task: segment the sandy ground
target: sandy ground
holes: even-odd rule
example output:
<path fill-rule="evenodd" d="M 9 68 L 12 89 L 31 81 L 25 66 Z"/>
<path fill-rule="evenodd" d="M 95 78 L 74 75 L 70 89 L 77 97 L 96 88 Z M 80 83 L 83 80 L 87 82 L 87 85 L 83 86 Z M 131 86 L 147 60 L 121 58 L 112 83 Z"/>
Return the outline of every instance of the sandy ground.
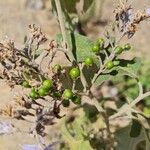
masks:
<path fill-rule="evenodd" d="M 29 8 L 24 8 L 25 0 L 0 0 L 0 40 L 3 40 L 7 36 L 12 39 L 19 45 L 21 45 L 17 43 L 23 43 L 24 36 L 28 33 L 28 32 L 27 28 L 29 24 L 33 24 L 34 23 L 42 27 L 43 30 L 50 39 L 52 39 L 59 30 L 59 28 L 56 20 L 49 10 L 49 6 L 44 10 L 32 10 Z M 149 41 L 150 37 L 150 21 L 145 23 L 141 26 L 139 31 L 131 41 L 138 52 L 136 55 L 143 55 L 149 59 L 150 57 Z M 18 134 L 13 134 L 4 136 L 0 136 L 0 150 L 21 150 L 21 148 L 20 144 L 24 143 L 29 144 L 36 142 L 32 137 L 26 134 L 22 133 L 16 133 Z M 11 91 L 9 87 L 2 82 L 0 82 L 0 96 L 1 94 L 0 101 L 0 106 L 11 101 L 15 93 Z M 105 28 L 105 24 L 99 24 L 101 25 L 91 27 L 91 25 L 87 25 L 86 30 L 89 34 L 88 35 L 90 38 L 94 38 L 99 36 L 104 29 Z M 104 4 L 102 18 L 102 20 L 110 21 L 112 16 L 112 9 L 113 11 L 112 4 L 112 0 L 107 0 Z M 144 1 L 138 0 L 133 4 L 138 8 L 144 8 L 144 4 L 148 4 L 145 6 L 150 6 L 150 1 Z M 30 126 L 30 124 L 24 121 L 13 121 L 17 126 L 25 129 Z M 7 119 L 0 118 L 0 121 L 4 121 L 8 122 L 11 120 Z M 61 62 L 62 58 L 58 57 L 57 61 Z"/>

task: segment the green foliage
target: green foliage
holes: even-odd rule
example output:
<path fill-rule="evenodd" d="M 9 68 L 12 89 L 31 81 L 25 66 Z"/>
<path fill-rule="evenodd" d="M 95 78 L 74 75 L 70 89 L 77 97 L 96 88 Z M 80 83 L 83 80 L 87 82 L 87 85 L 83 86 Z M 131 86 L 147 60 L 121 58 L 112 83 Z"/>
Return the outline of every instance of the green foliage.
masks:
<path fill-rule="evenodd" d="M 137 137 L 140 135 L 142 128 L 142 126 L 140 122 L 136 119 L 132 119 L 132 124 L 130 133 L 130 137 L 136 138 Z"/>
<path fill-rule="evenodd" d="M 92 129 L 99 127 L 104 128 L 104 124 L 101 118 L 102 117 L 100 117 L 94 121 L 91 122 L 89 119 L 90 119 L 98 114 L 96 110 L 95 112 L 95 108 L 92 108 L 91 110 L 91 106 L 85 105 L 84 108 L 85 108 L 83 112 L 82 108 L 77 110 L 80 115 L 79 115 L 72 120 L 66 119 L 68 118 L 63 118 L 60 125 L 61 127 L 62 138 L 66 143 L 66 147 L 67 145 L 69 149 L 74 150 L 84 150 L 86 148 L 88 150 L 93 150 L 93 148 L 90 143 L 90 141 L 88 137 L 89 134 L 91 129 L 94 128 Z M 86 114 L 91 112 L 90 111 L 93 111 L 93 115 L 88 115 Z"/>
<path fill-rule="evenodd" d="M 144 130 L 142 130 L 142 131 L 138 137 L 134 138 L 130 137 L 131 126 L 127 126 L 127 127 L 120 129 L 116 132 L 115 136 L 118 143 L 117 142 L 116 150 L 138 150 L 136 149 L 137 147 L 137 146 L 140 142 L 145 140 Z"/>
<path fill-rule="evenodd" d="M 100 75 L 97 79 L 95 83 L 95 85 L 99 85 L 108 80 L 114 80 L 120 78 L 122 76 L 128 76 L 133 78 L 137 78 L 137 74 L 141 66 L 141 62 L 139 58 L 135 58 L 131 60 L 122 60 L 124 59 L 118 60 L 120 63 L 119 65 L 114 67 L 111 71 L 111 72 L 104 74 Z"/>
<path fill-rule="evenodd" d="M 76 62 L 82 62 L 88 57 L 94 58 L 93 59 L 98 65 L 98 61 L 96 55 L 92 52 L 93 42 L 86 37 L 76 33 L 69 33 L 71 34 L 67 34 L 67 36 L 69 43 L 69 47 L 70 47 L 75 59 L 78 61 Z M 56 39 L 57 43 L 61 44 L 62 40 L 62 35 L 60 34 L 59 33 L 56 37 Z"/>

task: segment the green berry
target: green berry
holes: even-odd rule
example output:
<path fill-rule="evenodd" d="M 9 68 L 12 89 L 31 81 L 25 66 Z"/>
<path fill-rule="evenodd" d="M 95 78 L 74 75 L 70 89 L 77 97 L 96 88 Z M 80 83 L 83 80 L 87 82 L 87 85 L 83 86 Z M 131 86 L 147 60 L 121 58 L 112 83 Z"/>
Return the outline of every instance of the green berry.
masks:
<path fill-rule="evenodd" d="M 74 95 L 72 99 L 72 101 L 74 104 L 81 105 L 81 97 L 78 95 Z"/>
<path fill-rule="evenodd" d="M 36 88 L 33 88 L 30 93 L 29 96 L 33 99 L 37 99 L 38 98 L 38 94 L 36 90 L 34 89 Z"/>
<path fill-rule="evenodd" d="M 94 62 L 93 59 L 94 58 L 89 57 L 87 58 L 86 58 L 84 62 L 86 66 L 92 66 Z"/>
<path fill-rule="evenodd" d="M 99 53 L 100 49 L 99 45 L 94 45 L 92 49 L 93 52 L 95 53 Z"/>
<path fill-rule="evenodd" d="M 123 52 L 123 48 L 119 46 L 118 45 L 115 49 L 115 53 L 117 54 L 121 54 Z"/>
<path fill-rule="evenodd" d="M 52 94 L 52 96 L 56 98 L 60 98 L 61 97 L 61 93 L 57 91 L 54 91 Z"/>
<path fill-rule="evenodd" d="M 75 67 L 77 68 L 72 68 L 69 73 L 69 74 L 72 79 L 76 79 L 80 76 L 80 72 L 79 68 Z"/>
<path fill-rule="evenodd" d="M 59 64 L 55 64 L 57 65 L 54 65 L 52 69 L 54 73 L 59 73 L 61 69 L 61 66 Z"/>
<path fill-rule="evenodd" d="M 106 68 L 110 70 L 111 69 L 115 66 L 114 65 L 113 61 L 108 61 L 105 66 Z"/>
<path fill-rule="evenodd" d="M 23 81 L 22 86 L 24 86 L 26 88 L 30 88 L 32 86 L 30 86 L 28 81 Z"/>
<path fill-rule="evenodd" d="M 47 90 L 42 87 L 38 90 L 38 94 L 42 97 L 47 95 Z"/>
<path fill-rule="evenodd" d="M 65 89 L 65 91 L 63 93 L 63 98 L 66 99 L 72 99 L 73 95 L 73 92 L 69 89 Z"/>
<path fill-rule="evenodd" d="M 125 44 L 123 48 L 125 49 L 123 50 L 130 50 L 131 49 L 131 45 L 128 43 L 126 44 Z"/>
<path fill-rule="evenodd" d="M 65 107 L 68 107 L 70 105 L 70 101 L 65 99 L 62 101 L 62 105 Z"/>
<path fill-rule="evenodd" d="M 46 79 L 48 80 L 44 80 L 42 84 L 42 87 L 47 90 L 50 90 L 52 88 L 53 84 L 52 80 L 50 79 Z"/>
<path fill-rule="evenodd" d="M 105 40 L 102 38 L 100 38 L 97 40 L 97 44 L 102 48 L 104 46 Z"/>

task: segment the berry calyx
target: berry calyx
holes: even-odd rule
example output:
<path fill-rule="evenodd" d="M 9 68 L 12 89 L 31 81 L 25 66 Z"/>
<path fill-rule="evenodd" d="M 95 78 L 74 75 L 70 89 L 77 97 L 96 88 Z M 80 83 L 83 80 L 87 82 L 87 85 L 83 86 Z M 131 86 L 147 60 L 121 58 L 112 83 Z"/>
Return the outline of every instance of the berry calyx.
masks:
<path fill-rule="evenodd" d="M 109 70 L 113 68 L 114 66 L 114 65 L 113 61 L 108 61 L 105 66 L 107 70 L 108 68 Z"/>
<path fill-rule="evenodd" d="M 42 84 L 43 89 L 48 90 L 50 90 L 52 88 L 53 84 L 53 83 L 51 79 L 46 79 L 48 80 L 44 80 Z"/>
<path fill-rule="evenodd" d="M 123 52 L 123 48 L 119 46 L 118 45 L 115 49 L 115 53 L 117 54 L 121 54 Z"/>
<path fill-rule="evenodd" d="M 24 80 L 26 81 L 23 81 L 22 86 L 24 86 L 26 88 L 30 88 L 31 87 L 28 81 Z"/>
<path fill-rule="evenodd" d="M 65 89 L 65 91 L 63 93 L 63 98 L 66 99 L 72 99 L 73 95 L 73 92 L 69 89 Z"/>
<path fill-rule="evenodd" d="M 72 68 L 69 73 L 69 74 L 72 79 L 76 79 L 80 76 L 80 72 L 79 68 L 75 67 L 77 68 Z"/>
<path fill-rule="evenodd" d="M 86 66 L 92 66 L 94 62 L 93 59 L 94 58 L 89 57 L 87 58 L 86 58 L 84 62 Z"/>

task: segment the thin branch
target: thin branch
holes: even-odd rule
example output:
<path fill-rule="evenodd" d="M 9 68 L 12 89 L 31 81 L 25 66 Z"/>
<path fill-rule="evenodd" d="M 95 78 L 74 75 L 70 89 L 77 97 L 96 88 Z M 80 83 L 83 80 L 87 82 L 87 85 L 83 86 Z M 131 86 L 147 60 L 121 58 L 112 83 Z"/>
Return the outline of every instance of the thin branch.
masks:
<path fill-rule="evenodd" d="M 84 88 L 83 91 L 83 92 L 87 92 L 88 83 L 87 82 L 85 77 L 83 73 L 84 64 L 81 63 L 80 65 L 79 63 L 80 75 L 81 73 L 80 78 Z"/>
<path fill-rule="evenodd" d="M 138 103 L 145 98 L 150 96 L 150 91 L 148 92 L 147 92 L 138 96 L 133 102 L 131 102 L 130 106 L 132 107 L 136 105 Z"/>
<path fill-rule="evenodd" d="M 55 0 L 56 7 L 58 15 L 58 18 L 60 26 L 61 31 L 63 38 L 63 47 L 64 47 L 66 52 L 64 53 L 68 56 L 67 54 L 68 52 L 71 56 L 72 60 L 74 60 L 74 57 L 71 50 L 69 46 L 69 41 L 68 43 L 67 37 L 65 25 L 65 23 L 62 10 L 60 0 Z M 71 59 L 70 58 L 70 57 L 67 58 Z"/>
<path fill-rule="evenodd" d="M 150 91 L 143 94 L 140 94 L 135 100 L 128 105 L 126 106 L 128 107 L 123 107 L 118 111 L 119 112 L 109 117 L 111 118 L 108 119 L 113 119 L 118 117 L 122 115 L 127 112 L 128 112 L 128 110 L 135 106 L 135 105 L 145 98 L 150 96 Z"/>

